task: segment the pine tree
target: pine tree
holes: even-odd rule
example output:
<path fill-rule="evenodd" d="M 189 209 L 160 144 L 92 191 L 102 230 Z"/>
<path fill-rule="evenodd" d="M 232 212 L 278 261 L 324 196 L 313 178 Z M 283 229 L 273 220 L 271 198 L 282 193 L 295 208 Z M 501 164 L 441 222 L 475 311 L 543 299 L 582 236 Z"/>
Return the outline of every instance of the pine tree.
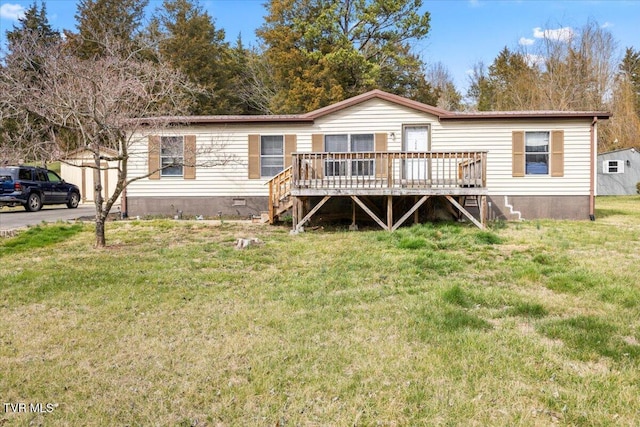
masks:
<path fill-rule="evenodd" d="M 0 122 L 0 163 L 14 163 L 28 161 L 47 162 L 53 154 L 51 141 L 54 133 L 69 145 L 73 145 L 73 139 L 61 126 L 48 126 L 42 117 L 28 109 L 16 109 L 0 101 L 0 106 L 3 110 L 0 116 L 4 118 Z M 44 1 L 39 8 L 35 1 L 25 12 L 25 16 L 19 19 L 19 25 L 6 32 L 7 42 L 7 52 L 4 60 L 6 64 L 15 61 L 20 63 L 24 73 L 24 84 L 37 88 L 37 79 L 31 76 L 42 74 L 43 58 L 34 53 L 44 48 L 53 47 L 59 44 L 62 40 L 59 32 L 53 29 L 48 20 Z"/>
<path fill-rule="evenodd" d="M 13 26 L 13 29 L 6 32 L 8 51 L 9 55 L 18 41 L 22 40 L 25 32 L 37 35 L 37 39 L 40 43 L 47 44 L 57 43 L 61 40 L 61 36 L 59 32 L 54 30 L 50 24 L 46 15 L 46 5 L 43 1 L 39 9 L 35 1 L 25 12 L 24 17 L 19 19 L 19 27 Z"/>
<path fill-rule="evenodd" d="M 527 64 L 525 57 L 522 54 L 511 52 L 506 46 L 498 55 L 489 69 L 488 82 L 491 87 L 491 92 L 493 96 L 491 109 L 496 110 L 519 110 L 536 109 L 538 102 L 537 95 L 537 91 L 532 83 L 538 79 L 537 70 Z"/>
<path fill-rule="evenodd" d="M 635 98 L 635 106 L 637 115 L 640 117 L 640 51 L 636 50 L 629 46 L 625 51 L 625 55 L 619 66 L 619 70 L 628 81 Z"/>
<path fill-rule="evenodd" d="M 73 48 L 76 55 L 84 59 L 105 55 L 105 46 L 122 50 L 122 53 L 127 54 L 134 50 L 134 46 L 141 30 L 141 23 L 149 0 L 79 0 L 77 12 L 75 16 L 77 23 L 78 33 L 67 31 L 65 33 L 69 46 Z M 107 38 L 115 40 L 104 40 Z"/>
<path fill-rule="evenodd" d="M 429 30 L 429 12 L 419 13 L 423 0 L 271 0 L 267 5 L 268 12 L 265 23 L 257 32 L 265 46 L 265 60 L 274 76 L 273 98 L 269 110 L 280 113 L 294 113 L 307 111 L 329 104 L 374 88 L 378 88 L 423 101 L 436 102 L 433 90 L 425 79 L 422 61 L 411 52 L 411 43 L 425 37 Z"/>
<path fill-rule="evenodd" d="M 160 11 L 155 16 L 152 25 L 156 25 L 161 36 L 159 43 L 159 53 L 164 60 L 183 73 L 193 82 L 202 88 L 191 111 L 192 114 L 232 114 L 244 111 L 239 100 L 235 95 L 232 84 L 234 60 L 231 50 L 225 39 L 225 32 L 221 29 L 216 29 L 212 17 L 194 0 L 165 0 Z"/>

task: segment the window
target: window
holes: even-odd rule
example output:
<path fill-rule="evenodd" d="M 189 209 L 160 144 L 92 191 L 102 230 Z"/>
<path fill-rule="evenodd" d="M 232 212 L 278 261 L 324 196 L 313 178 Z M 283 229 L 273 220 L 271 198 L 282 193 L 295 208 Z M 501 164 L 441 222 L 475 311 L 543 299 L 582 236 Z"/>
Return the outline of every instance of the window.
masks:
<path fill-rule="evenodd" d="M 21 169 L 23 168 L 19 169 L 18 179 L 23 180 L 32 180 L 32 174 L 30 169 Z"/>
<path fill-rule="evenodd" d="M 338 153 L 343 152 L 370 152 L 374 151 L 374 134 L 342 134 L 338 135 L 325 135 L 325 151 Z M 344 160 L 327 160 L 325 164 L 325 176 L 372 176 L 375 170 L 373 158 L 366 160 L 354 160 L 350 161 Z"/>
<path fill-rule="evenodd" d="M 161 176 L 183 176 L 184 152 L 184 141 L 182 136 L 161 136 L 161 143 L 160 157 L 161 163 Z"/>
<path fill-rule="evenodd" d="M 543 131 L 545 132 L 525 132 L 525 170 L 527 175 L 548 175 L 549 171 L 549 156 L 550 136 L 549 132 Z"/>
<path fill-rule="evenodd" d="M 47 182 L 47 175 L 45 172 L 45 171 L 37 169 L 35 172 L 35 179 L 36 181 Z"/>
<path fill-rule="evenodd" d="M 55 172 L 51 171 L 47 171 L 48 178 L 49 182 L 56 183 L 60 183 L 62 180 Z"/>
<path fill-rule="evenodd" d="M 284 158 L 283 135 L 262 135 L 260 141 L 260 171 L 261 177 L 271 177 L 276 175 L 284 169 Z"/>
<path fill-rule="evenodd" d="M 605 160 L 603 163 L 603 172 L 606 174 L 619 174 L 624 173 L 624 162 L 621 160 Z"/>

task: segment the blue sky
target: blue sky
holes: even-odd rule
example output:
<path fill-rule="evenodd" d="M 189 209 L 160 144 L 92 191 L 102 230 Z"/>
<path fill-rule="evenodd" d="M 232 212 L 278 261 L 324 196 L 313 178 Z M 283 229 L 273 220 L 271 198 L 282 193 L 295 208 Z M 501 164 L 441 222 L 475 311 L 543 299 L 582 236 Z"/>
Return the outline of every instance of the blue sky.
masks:
<path fill-rule="evenodd" d="M 483 61 L 488 67 L 502 48 L 518 49 L 523 44 L 532 49 L 546 37 L 566 35 L 592 21 L 609 30 L 618 44 L 618 55 L 622 56 L 625 46 L 640 50 L 640 0 L 571 0 L 567 1 L 535 0 L 498 1 L 480 0 L 424 0 L 424 9 L 431 13 L 431 29 L 427 38 L 417 43 L 415 48 L 427 64 L 441 62 L 446 66 L 460 90 L 465 91 L 468 84 L 468 72 L 476 62 Z M 262 23 L 265 13 L 264 0 L 201 0 L 200 4 L 214 17 L 217 28 L 225 29 L 228 41 L 233 42 L 241 32 L 245 44 L 256 44 L 255 31 Z M 50 22 L 55 29 L 75 29 L 76 0 L 47 0 L 46 4 Z M 11 30 L 21 12 L 32 4 L 34 0 L 0 0 L 0 45 L 5 46 L 5 30 Z M 161 5 L 162 0 L 150 0 L 149 12 Z"/>

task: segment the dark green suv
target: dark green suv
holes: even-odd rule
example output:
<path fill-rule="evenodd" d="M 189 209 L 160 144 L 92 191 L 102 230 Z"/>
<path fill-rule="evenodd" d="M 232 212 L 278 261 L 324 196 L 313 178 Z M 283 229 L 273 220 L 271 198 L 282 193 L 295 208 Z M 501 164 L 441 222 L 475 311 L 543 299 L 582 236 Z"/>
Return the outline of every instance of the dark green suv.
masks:
<path fill-rule="evenodd" d="M 81 200 L 79 188 L 75 185 L 66 182 L 54 172 L 45 168 L 26 166 L 10 166 L 8 167 L 0 167 L 0 206 L 15 206 L 21 204 L 28 211 L 34 212 L 40 210 L 44 204 L 66 204 L 68 208 L 76 208 Z"/>

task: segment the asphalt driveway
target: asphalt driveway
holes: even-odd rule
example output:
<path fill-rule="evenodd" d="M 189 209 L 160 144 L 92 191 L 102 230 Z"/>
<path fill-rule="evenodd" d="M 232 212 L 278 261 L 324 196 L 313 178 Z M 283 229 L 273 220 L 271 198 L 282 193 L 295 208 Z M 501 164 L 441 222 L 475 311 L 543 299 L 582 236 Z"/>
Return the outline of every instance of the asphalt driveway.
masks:
<path fill-rule="evenodd" d="M 53 223 L 60 221 L 72 221 L 82 217 L 86 217 L 95 216 L 95 205 L 91 204 L 81 204 L 75 209 L 70 209 L 63 205 L 44 206 L 39 212 L 27 212 L 23 209 L 9 209 L 5 207 L 0 210 L 0 230 L 10 230 L 22 228 L 27 226 L 41 224 L 42 222 Z"/>

